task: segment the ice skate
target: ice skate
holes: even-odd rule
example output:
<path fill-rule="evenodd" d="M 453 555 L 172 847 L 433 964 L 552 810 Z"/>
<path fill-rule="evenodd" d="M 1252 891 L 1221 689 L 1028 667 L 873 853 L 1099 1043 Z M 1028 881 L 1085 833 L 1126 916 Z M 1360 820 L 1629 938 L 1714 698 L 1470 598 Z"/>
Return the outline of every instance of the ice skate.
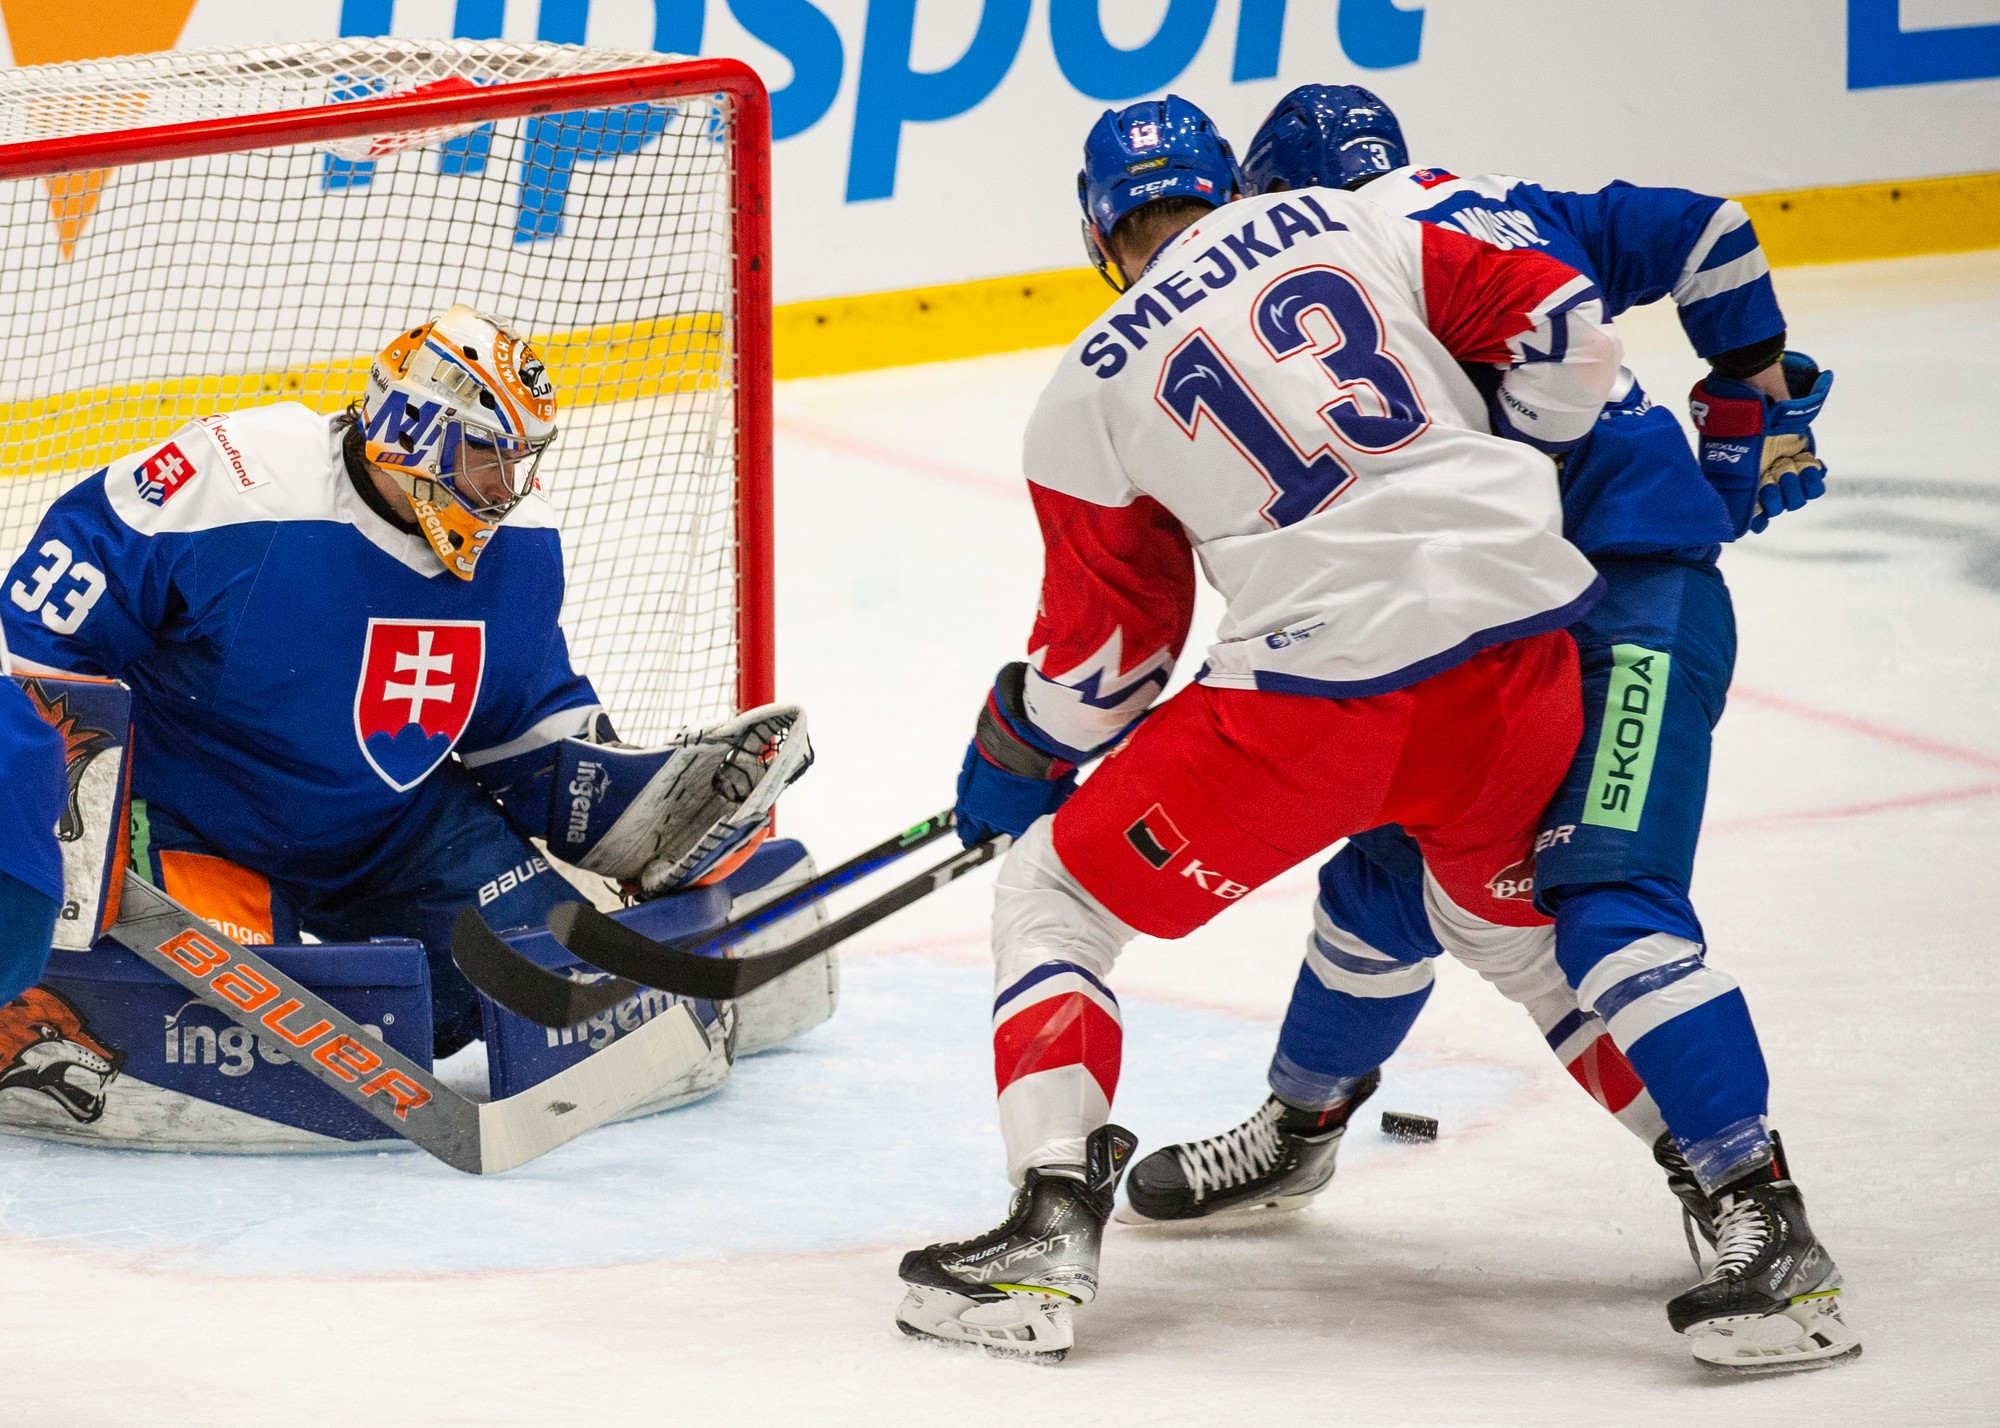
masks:
<path fill-rule="evenodd" d="M 1117 1181 L 1136 1142 L 1128 1131 L 1107 1125 L 1091 1135 L 1086 1148 L 1087 1165 L 1075 1171 L 1051 1168 L 1028 1170 L 1005 1222 L 987 1234 L 962 1242 L 938 1244 L 906 1253 L 898 1271 L 908 1290 L 895 1316 L 899 1329 L 912 1336 L 981 1347 L 998 1356 L 1058 1363 L 1073 1346 L 1072 1308 L 1095 1298 L 1101 1233 L 1113 1205 Z"/>
<path fill-rule="evenodd" d="M 1154 1151 L 1134 1166 L 1118 1216 L 1122 1223 L 1149 1223 L 1195 1219 L 1267 1209 L 1292 1210 L 1303 1207 L 1329 1183 L 1334 1173 L 1339 1146 L 1351 1117 L 1379 1086 L 1380 1072 L 1370 1072 L 1341 1105 L 1324 1111 L 1299 1110 L 1272 1095 L 1245 1123 L 1219 1135 Z"/>
<path fill-rule="evenodd" d="M 1703 1245 L 1713 1251 L 1716 1239 L 1715 1212 L 1713 1204 L 1701 1187 L 1684 1155 L 1670 1132 L 1663 1132 L 1653 1145 L 1654 1158 L 1666 1175 L 1668 1187 L 1682 1206 L 1682 1223 L 1690 1255 L 1698 1272 L 1703 1266 Z"/>
<path fill-rule="evenodd" d="M 1780 1158 L 1723 1187 L 1712 1199 L 1717 1259 L 1703 1281 L 1668 1303 L 1671 1327 L 1690 1338 L 1697 1362 L 1723 1373 L 1760 1374 L 1812 1369 L 1860 1354 L 1862 1345 L 1840 1314 L 1841 1274 L 1808 1225 L 1799 1189 L 1787 1176 Z"/>

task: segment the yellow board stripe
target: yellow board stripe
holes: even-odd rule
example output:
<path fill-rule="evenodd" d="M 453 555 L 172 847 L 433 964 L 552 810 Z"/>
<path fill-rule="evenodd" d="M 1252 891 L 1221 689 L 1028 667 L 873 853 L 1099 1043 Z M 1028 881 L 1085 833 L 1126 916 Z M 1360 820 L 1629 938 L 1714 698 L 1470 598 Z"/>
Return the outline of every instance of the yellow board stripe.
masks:
<path fill-rule="evenodd" d="M 156 444 L 196 416 L 283 400 L 299 401 L 327 413 L 361 397 L 372 358 L 355 357 L 275 371 L 187 377 L 101 387 L 0 404 L 0 474 L 26 474 L 45 470 L 58 461 L 65 471 L 88 469 L 124 453 Z M 724 372 L 727 356 L 723 316 L 713 311 L 530 338 L 555 381 L 561 407 L 574 408 L 715 387 Z"/>
<path fill-rule="evenodd" d="M 829 375 L 1067 344 L 1110 305 L 1113 295 L 1093 269 L 1076 268 L 778 306 L 772 315 L 775 368 L 780 379 Z M 330 412 L 360 396 L 370 358 L 354 357 L 278 371 L 188 377 L 72 392 L 0 405 L 0 474 L 44 471 L 60 451 L 63 468 L 73 471 L 158 442 L 193 417 L 237 406 L 290 399 Z M 1742 198 L 1775 265 L 1839 262 L 2000 247 L 2000 173 L 1746 195 Z M 564 407 L 572 408 L 712 387 L 724 371 L 727 357 L 721 314 L 699 314 L 536 337 Z"/>
<path fill-rule="evenodd" d="M 1757 194 L 1740 197 L 1758 231 L 1760 241 L 1773 265 L 1818 264 L 2000 248 L 2000 172 Z"/>
<path fill-rule="evenodd" d="M 783 305 L 774 311 L 775 364 L 780 379 L 836 374 L 1039 347 L 1065 346 L 1110 305 L 1114 295 L 1092 268 L 1075 268 L 949 285 Z M 2000 247 L 2000 174 L 1986 174 L 1741 196 L 1772 264 L 1784 265 L 1849 261 Z"/>

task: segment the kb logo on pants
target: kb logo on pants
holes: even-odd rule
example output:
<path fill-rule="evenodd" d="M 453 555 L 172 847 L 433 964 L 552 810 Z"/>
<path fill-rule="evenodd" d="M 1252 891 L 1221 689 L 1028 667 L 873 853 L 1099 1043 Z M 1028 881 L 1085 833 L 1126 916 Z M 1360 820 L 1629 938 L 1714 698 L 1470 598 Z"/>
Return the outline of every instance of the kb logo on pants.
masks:
<path fill-rule="evenodd" d="M 1187 846 L 1189 842 L 1159 804 L 1155 804 L 1138 820 L 1126 830 L 1125 839 L 1154 870 L 1163 871 Z M 1193 880 L 1204 890 L 1223 900 L 1238 900 L 1250 890 L 1248 886 L 1228 878 L 1212 868 L 1206 867 L 1195 857 L 1190 857 L 1179 875 Z"/>

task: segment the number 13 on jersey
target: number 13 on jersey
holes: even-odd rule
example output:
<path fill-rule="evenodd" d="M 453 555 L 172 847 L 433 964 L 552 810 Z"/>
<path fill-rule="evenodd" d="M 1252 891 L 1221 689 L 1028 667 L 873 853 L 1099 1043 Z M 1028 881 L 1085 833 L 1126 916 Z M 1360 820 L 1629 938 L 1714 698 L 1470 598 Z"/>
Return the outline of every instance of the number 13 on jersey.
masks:
<path fill-rule="evenodd" d="M 1383 347 L 1384 325 L 1362 286 L 1338 267 L 1316 266 L 1292 271 L 1263 289 L 1252 304 L 1252 326 L 1269 357 L 1279 362 L 1311 359 L 1331 382 L 1334 394 L 1316 410 L 1334 438 L 1304 451 L 1204 329 L 1195 329 L 1170 356 L 1162 371 L 1155 398 L 1192 441 L 1205 414 L 1272 489 L 1261 513 L 1275 527 L 1290 526 L 1330 504 L 1357 479 L 1335 442 L 1363 455 L 1381 455 L 1408 444 L 1429 425 L 1429 417 L 1403 365 Z M 1307 332 L 1307 318 L 1318 314 L 1315 334 Z"/>

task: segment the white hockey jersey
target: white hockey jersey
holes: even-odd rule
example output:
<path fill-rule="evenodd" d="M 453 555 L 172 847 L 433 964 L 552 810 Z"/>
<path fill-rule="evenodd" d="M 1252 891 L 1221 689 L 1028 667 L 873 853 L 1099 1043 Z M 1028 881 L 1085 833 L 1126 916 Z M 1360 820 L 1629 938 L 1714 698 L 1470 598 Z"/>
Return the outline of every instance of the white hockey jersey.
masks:
<path fill-rule="evenodd" d="M 1072 346 L 1028 425 L 1024 462 L 1048 551 L 1041 610 L 1032 639 L 1026 705 L 1039 731 L 1073 757 L 1102 746 L 1159 695 L 1185 640 L 1194 596 L 1191 553 L 1228 605 L 1199 679 L 1218 686 L 1357 698 L 1409 685 L 1497 643 L 1573 623 L 1601 589 L 1589 562 L 1564 539 L 1556 474 L 1548 455 L 1588 433 L 1620 367 L 1621 349 L 1591 281 L 1536 250 L 1508 251 L 1388 213 L 1352 194 L 1304 190 L 1231 203 L 1204 217 L 1165 248 L 1144 277 Z M 1461 364 L 1491 374 L 1490 403 Z"/>

